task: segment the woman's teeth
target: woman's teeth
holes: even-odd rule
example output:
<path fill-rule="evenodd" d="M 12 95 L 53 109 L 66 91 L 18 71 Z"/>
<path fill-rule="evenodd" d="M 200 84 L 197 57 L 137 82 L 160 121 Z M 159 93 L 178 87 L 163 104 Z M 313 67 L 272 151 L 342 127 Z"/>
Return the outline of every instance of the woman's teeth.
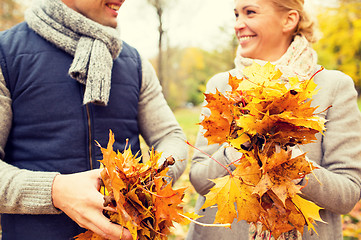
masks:
<path fill-rule="evenodd" d="M 120 8 L 120 6 L 115 4 L 107 4 L 108 7 L 116 11 L 118 11 Z"/>
<path fill-rule="evenodd" d="M 243 36 L 245 37 L 240 37 L 239 40 L 241 41 L 245 41 L 250 39 L 254 37 L 255 36 Z"/>

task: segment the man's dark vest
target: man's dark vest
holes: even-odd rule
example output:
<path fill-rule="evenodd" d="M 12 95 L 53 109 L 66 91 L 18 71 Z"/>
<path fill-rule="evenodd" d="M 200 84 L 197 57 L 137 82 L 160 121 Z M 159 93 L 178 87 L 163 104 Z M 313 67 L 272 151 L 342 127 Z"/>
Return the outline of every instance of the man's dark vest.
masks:
<path fill-rule="evenodd" d="M 11 94 L 13 116 L 12 127 L 5 150 L 5 161 L 20 168 L 38 171 L 55 171 L 65 174 L 83 171 L 99 167 L 99 160 L 103 158 L 100 149 L 96 144 L 96 140 L 101 146 L 106 147 L 110 128 L 114 132 L 116 141 L 114 145 L 114 150 L 123 150 L 127 138 L 134 154 L 139 151 L 138 104 L 142 75 L 140 58 L 137 51 L 125 43 L 119 57 L 114 61 L 110 96 L 108 106 L 101 106 L 93 104 L 83 105 L 84 86 L 68 76 L 68 70 L 74 58 L 45 40 L 28 27 L 27 23 L 21 23 L 15 27 L 0 34 L 0 64 L 9 90 Z M 40 240 L 68 239 L 84 231 L 74 222 L 65 215 L 27 215 L 3 214 L 1 220 L 3 240 L 13 239 Z"/>

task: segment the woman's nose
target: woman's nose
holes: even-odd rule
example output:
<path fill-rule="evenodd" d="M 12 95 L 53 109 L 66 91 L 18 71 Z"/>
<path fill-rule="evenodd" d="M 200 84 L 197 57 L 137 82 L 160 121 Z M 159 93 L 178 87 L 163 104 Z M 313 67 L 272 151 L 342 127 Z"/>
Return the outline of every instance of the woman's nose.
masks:
<path fill-rule="evenodd" d="M 236 31 L 241 29 L 245 27 L 246 25 L 244 19 L 243 19 L 240 17 L 238 17 L 234 25 L 234 28 Z"/>

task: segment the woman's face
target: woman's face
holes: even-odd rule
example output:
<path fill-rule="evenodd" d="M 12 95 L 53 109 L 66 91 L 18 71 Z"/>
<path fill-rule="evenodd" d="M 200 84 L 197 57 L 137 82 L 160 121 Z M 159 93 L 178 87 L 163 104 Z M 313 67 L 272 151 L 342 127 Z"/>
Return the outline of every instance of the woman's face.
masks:
<path fill-rule="evenodd" d="M 284 31 L 284 25 L 288 15 L 286 12 L 282 12 L 274 7 L 273 3 L 269 0 L 236 0 L 235 12 L 236 20 L 235 27 L 235 32 L 241 46 L 241 55 L 248 58 L 265 60 L 266 61 L 274 61 L 279 59 L 286 51 L 291 41 L 291 33 Z"/>
<path fill-rule="evenodd" d="M 117 25 L 117 17 L 118 13 L 117 12 L 125 0 L 62 0 L 67 6 L 80 13 L 90 19 L 103 25 L 108 26 L 115 28 Z"/>

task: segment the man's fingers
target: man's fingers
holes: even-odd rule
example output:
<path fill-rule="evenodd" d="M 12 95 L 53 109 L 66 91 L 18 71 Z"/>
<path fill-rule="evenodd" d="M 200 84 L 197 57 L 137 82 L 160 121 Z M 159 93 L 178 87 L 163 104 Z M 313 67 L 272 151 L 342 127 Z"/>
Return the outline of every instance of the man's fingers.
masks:
<path fill-rule="evenodd" d="M 116 209 L 109 207 L 104 207 L 104 196 L 97 190 L 98 186 L 100 189 L 99 181 L 101 169 L 97 169 L 91 171 L 73 174 L 61 175 L 56 176 L 53 183 L 53 205 L 59 208 L 82 227 L 90 230 L 105 239 L 120 240 L 121 235 L 123 240 L 132 240 L 132 236 L 128 230 L 117 224 L 109 222 L 111 221 L 103 215 L 103 209 L 114 212 Z"/>
<path fill-rule="evenodd" d="M 112 212 L 117 212 L 116 209 L 116 208 L 111 207 L 107 206 L 109 207 L 105 207 L 102 209 Z"/>
<path fill-rule="evenodd" d="M 132 237 L 130 231 L 125 228 L 124 227 L 117 224 L 111 223 L 109 219 L 104 216 L 100 218 L 99 217 L 98 226 L 94 225 L 95 229 L 94 232 L 99 230 L 99 233 L 95 232 L 99 235 L 105 238 L 109 239 L 120 240 L 118 239 L 127 240 L 132 240 Z"/>

